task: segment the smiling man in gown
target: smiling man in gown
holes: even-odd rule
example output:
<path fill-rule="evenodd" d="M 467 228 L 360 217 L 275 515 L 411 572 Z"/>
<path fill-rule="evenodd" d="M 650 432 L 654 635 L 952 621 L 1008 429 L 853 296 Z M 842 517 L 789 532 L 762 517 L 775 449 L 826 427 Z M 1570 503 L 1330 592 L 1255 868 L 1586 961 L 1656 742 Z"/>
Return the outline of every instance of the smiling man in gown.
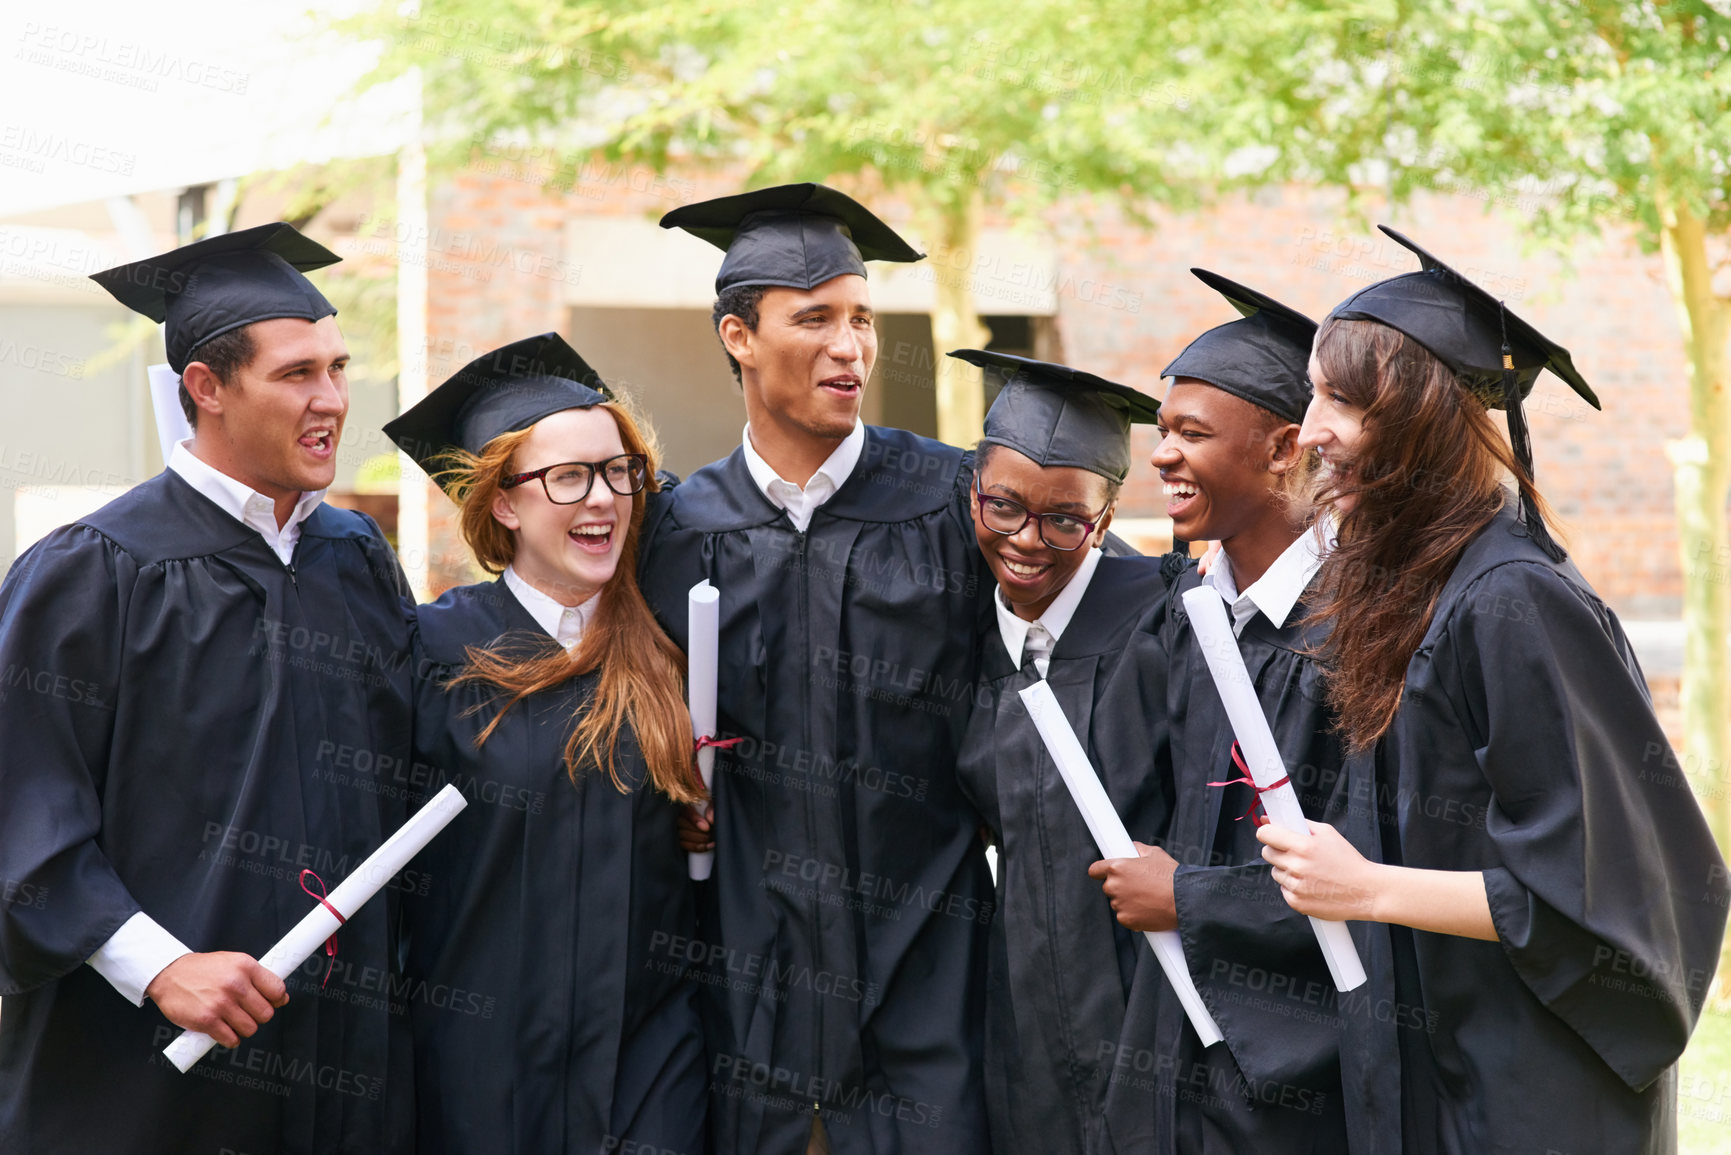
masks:
<path fill-rule="evenodd" d="M 975 647 L 990 589 L 968 517 L 970 474 L 963 451 L 907 432 L 861 424 L 859 406 L 877 354 L 865 260 L 913 261 L 921 256 L 860 204 L 822 185 L 777 187 L 680 208 L 662 220 L 724 248 L 713 318 L 742 386 L 748 423 L 739 449 L 678 485 L 650 516 L 642 567 L 642 588 L 665 628 L 684 645 L 688 589 L 706 578 L 720 591 L 719 732 L 739 744 L 717 752 L 714 789 L 715 871 L 704 896 L 710 1073 L 718 1151 L 770 1155 L 830 1150 L 847 1155 L 966 1155 L 987 1150 L 980 1049 L 981 981 L 993 894 L 974 815 L 958 791 L 955 766 L 975 670 Z"/>

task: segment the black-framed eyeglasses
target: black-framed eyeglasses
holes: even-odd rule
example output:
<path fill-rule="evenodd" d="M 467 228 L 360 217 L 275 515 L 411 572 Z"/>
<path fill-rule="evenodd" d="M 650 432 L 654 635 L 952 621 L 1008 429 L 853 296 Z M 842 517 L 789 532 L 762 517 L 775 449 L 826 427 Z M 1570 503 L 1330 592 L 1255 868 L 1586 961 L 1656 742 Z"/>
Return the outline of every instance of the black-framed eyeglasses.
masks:
<path fill-rule="evenodd" d="M 500 480 L 500 489 L 510 489 L 539 478 L 550 502 L 557 504 L 573 504 L 583 501 L 591 491 L 595 478 L 600 476 L 610 491 L 621 496 L 632 496 L 642 491 L 647 481 L 648 464 L 646 455 L 626 453 L 598 462 L 569 462 L 552 465 L 538 470 L 508 476 Z"/>
<path fill-rule="evenodd" d="M 1035 521 L 1040 539 L 1046 546 L 1060 551 L 1069 552 L 1081 548 L 1095 531 L 1111 503 L 1090 520 L 1064 513 L 1033 513 L 1020 503 L 1004 497 L 984 493 L 980 486 L 980 478 L 977 472 L 974 478 L 974 490 L 982 524 L 999 535 L 1012 536 L 1020 532 L 1030 520 Z"/>

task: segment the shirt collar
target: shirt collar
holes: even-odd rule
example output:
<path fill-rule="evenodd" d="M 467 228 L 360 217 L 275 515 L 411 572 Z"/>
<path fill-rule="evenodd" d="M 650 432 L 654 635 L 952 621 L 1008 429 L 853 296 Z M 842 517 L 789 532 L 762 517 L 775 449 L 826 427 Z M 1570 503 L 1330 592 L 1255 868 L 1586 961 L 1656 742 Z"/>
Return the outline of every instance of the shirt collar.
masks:
<path fill-rule="evenodd" d="M 287 534 L 301 525 L 325 498 L 328 489 L 302 493 L 287 521 L 278 527 L 275 521 L 275 502 L 207 463 L 192 452 L 192 440 L 179 441 L 171 453 L 168 466 L 197 491 L 236 519 L 265 533 L 266 526 L 259 523 L 256 514 L 261 508 L 257 503 L 264 503 L 269 506 L 268 524 L 271 536 Z"/>
<path fill-rule="evenodd" d="M 779 508 L 786 508 L 781 496 L 781 486 L 796 492 L 813 489 L 820 476 L 827 482 L 828 496 L 840 488 L 856 467 L 864 449 L 866 437 L 863 422 L 856 418 L 853 429 L 802 487 L 780 477 L 753 446 L 748 422 L 742 434 L 742 447 L 748 471 L 764 495 Z"/>
<path fill-rule="evenodd" d="M 1052 637 L 1054 649 L 1081 601 L 1103 555 L 1098 547 L 1089 549 L 1074 575 L 1037 620 Z M 1028 629 L 1032 623 L 1018 617 L 1007 604 L 999 587 L 993 594 L 1000 636 L 1014 665 L 1020 668 Z"/>
<path fill-rule="evenodd" d="M 511 566 L 507 566 L 503 574 L 504 583 L 544 632 L 569 649 L 581 639 L 598 599 L 594 595 L 575 607 L 567 607 L 530 584 Z"/>
<path fill-rule="evenodd" d="M 1306 530 L 1284 550 L 1257 581 L 1241 592 L 1237 589 L 1229 556 L 1223 548 L 1204 580 L 1217 591 L 1231 609 L 1235 632 L 1241 632 L 1244 625 L 1259 610 L 1278 628 L 1284 628 L 1294 608 L 1315 576 L 1334 542 L 1333 521 L 1324 521 Z"/>

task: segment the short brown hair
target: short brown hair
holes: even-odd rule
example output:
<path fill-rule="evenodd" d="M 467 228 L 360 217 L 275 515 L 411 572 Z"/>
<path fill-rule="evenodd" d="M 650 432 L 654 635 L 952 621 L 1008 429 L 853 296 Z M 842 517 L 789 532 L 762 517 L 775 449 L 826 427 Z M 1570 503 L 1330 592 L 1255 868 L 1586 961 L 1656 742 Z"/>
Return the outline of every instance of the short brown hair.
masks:
<path fill-rule="evenodd" d="M 186 364 L 202 361 L 222 385 L 231 384 L 235 375 L 251 363 L 257 352 L 249 324 L 211 338 L 194 348 L 187 356 Z M 182 383 L 179 387 L 179 400 L 188 424 L 196 430 L 198 409 Z"/>

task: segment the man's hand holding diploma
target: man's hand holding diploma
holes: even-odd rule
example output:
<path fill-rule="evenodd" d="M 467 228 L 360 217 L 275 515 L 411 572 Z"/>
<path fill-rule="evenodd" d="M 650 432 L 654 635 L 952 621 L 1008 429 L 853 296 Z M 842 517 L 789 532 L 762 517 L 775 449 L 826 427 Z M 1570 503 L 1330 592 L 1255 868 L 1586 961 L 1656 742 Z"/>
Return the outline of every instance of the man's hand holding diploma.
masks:
<path fill-rule="evenodd" d="M 1135 846 L 1140 857 L 1103 859 L 1092 864 L 1089 869 L 1090 877 L 1102 882 L 1103 889 L 1120 924 L 1133 931 L 1174 931 L 1178 925 L 1173 880 L 1178 862 L 1162 849 L 1137 842 Z"/>
<path fill-rule="evenodd" d="M 145 994 L 170 1022 L 185 1029 L 205 1033 L 223 1047 L 233 1048 L 273 1017 L 275 1009 L 286 1004 L 288 995 L 284 982 L 250 956 L 239 952 L 186 953 L 164 968 L 146 988 Z"/>

